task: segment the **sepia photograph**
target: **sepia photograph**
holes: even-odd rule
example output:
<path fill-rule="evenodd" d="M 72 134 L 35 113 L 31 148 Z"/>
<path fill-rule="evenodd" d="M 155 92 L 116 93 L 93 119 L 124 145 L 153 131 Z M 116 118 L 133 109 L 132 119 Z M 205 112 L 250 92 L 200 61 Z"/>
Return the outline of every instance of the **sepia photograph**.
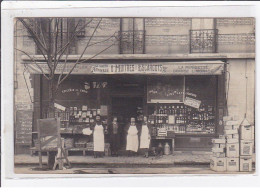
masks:
<path fill-rule="evenodd" d="M 255 115 L 255 19 L 248 17 L 225 18 L 145 17 L 115 17 L 111 18 L 105 17 L 37 17 L 23 18 L 19 17 L 14 19 L 14 164 L 14 171 L 18 174 L 165 174 L 253 174 L 255 170 L 255 140 L 254 135 Z"/>
<path fill-rule="evenodd" d="M 213 18 L 203 17 L 69 17 L 17 17 L 14 21 L 14 128 L 14 172 L 18 174 L 254 174 L 255 170 L 255 63 L 255 17 L 217 17 Z"/>

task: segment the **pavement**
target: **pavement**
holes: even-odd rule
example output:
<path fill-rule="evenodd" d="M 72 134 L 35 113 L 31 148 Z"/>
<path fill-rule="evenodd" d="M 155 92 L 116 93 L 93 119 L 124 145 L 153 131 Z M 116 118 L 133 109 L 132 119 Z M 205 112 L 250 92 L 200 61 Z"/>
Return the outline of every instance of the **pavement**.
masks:
<path fill-rule="evenodd" d="M 134 167 L 136 168 L 128 167 L 120 167 L 122 168 L 114 167 L 109 167 L 111 168 L 106 167 L 84 168 L 74 167 L 70 169 L 56 170 L 46 170 L 44 171 L 34 167 L 26 167 L 24 166 L 15 168 L 15 173 L 20 174 L 203 174 L 207 175 L 210 174 L 252 174 L 255 172 L 218 172 L 212 171 L 209 167 L 209 165 L 205 165 L 200 166 L 188 166 L 160 167 L 156 167 L 152 168 L 146 167 Z"/>
<path fill-rule="evenodd" d="M 102 158 L 95 158 L 92 156 L 87 155 L 87 156 L 70 156 L 68 157 L 73 167 L 69 169 L 58 170 L 40 169 L 38 168 L 39 162 L 38 156 L 24 155 L 15 155 L 15 173 L 22 174 L 248 174 L 248 172 L 215 172 L 210 169 L 210 162 L 211 152 L 204 152 L 192 151 L 190 152 L 175 152 L 170 155 L 164 155 L 160 157 L 152 157 L 146 158 L 142 156 L 136 156 L 130 157 L 122 156 L 116 157 L 106 156 Z M 47 156 L 43 156 L 43 164 L 47 164 Z M 253 157 L 253 161 L 255 161 L 255 154 Z"/>
<path fill-rule="evenodd" d="M 106 156 L 102 158 L 95 158 L 92 156 L 69 156 L 69 161 L 73 164 L 108 164 L 106 165 L 113 164 L 136 164 L 140 165 L 157 164 L 164 164 L 168 165 L 173 164 L 209 164 L 211 153 L 212 152 L 205 152 L 192 151 L 188 152 L 174 152 L 173 154 L 169 155 L 164 155 L 160 157 L 156 156 L 158 157 L 151 156 L 148 158 L 143 157 L 142 155 L 129 157 L 124 156 L 120 156 L 116 157 Z M 34 165 L 39 163 L 39 159 L 38 156 L 22 155 L 15 155 L 15 164 L 18 165 L 25 165 L 27 164 Z M 47 163 L 47 157 L 43 155 L 43 163 Z"/>

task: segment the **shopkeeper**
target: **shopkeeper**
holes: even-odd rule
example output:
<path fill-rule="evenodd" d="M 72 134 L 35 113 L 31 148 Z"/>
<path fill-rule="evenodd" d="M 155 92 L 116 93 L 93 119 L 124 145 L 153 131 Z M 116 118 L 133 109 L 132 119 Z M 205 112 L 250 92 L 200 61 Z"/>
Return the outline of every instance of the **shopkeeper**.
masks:
<path fill-rule="evenodd" d="M 102 123 L 101 117 L 100 115 L 96 115 L 96 120 L 91 127 L 93 131 L 93 136 L 94 152 L 94 156 L 95 158 L 99 157 L 103 157 L 104 155 L 105 141 L 104 136 L 105 132 L 105 128 Z"/>
<path fill-rule="evenodd" d="M 128 152 L 128 156 L 136 154 L 138 150 L 139 145 L 138 138 L 138 128 L 136 124 L 135 118 L 133 116 L 130 120 L 130 125 L 129 123 L 126 127 L 127 133 L 127 144 L 126 149 Z"/>
<path fill-rule="evenodd" d="M 119 124 L 117 120 L 117 117 L 113 117 L 113 121 L 112 122 L 108 127 L 109 134 L 110 138 L 111 152 L 112 156 L 118 156 L 119 145 L 120 141 L 119 132 L 120 128 Z"/>
<path fill-rule="evenodd" d="M 140 140 L 140 149 L 143 149 L 145 153 L 144 155 L 147 159 L 148 157 L 148 153 L 150 145 L 151 133 L 151 127 L 149 123 L 148 125 L 147 118 L 148 117 L 144 116 L 143 119 L 141 131 Z"/>

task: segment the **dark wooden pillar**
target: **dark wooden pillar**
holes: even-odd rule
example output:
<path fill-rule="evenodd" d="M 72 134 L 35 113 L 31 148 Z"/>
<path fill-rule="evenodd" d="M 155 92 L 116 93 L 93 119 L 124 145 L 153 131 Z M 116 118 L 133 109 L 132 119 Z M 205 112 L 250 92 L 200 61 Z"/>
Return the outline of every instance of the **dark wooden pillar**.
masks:
<path fill-rule="evenodd" d="M 216 109 L 217 118 L 216 123 L 218 127 L 217 128 L 217 134 L 224 134 L 224 129 L 223 116 L 227 115 L 226 114 L 226 108 L 225 89 L 225 73 L 222 74 L 218 76 L 217 94 L 217 111 Z"/>

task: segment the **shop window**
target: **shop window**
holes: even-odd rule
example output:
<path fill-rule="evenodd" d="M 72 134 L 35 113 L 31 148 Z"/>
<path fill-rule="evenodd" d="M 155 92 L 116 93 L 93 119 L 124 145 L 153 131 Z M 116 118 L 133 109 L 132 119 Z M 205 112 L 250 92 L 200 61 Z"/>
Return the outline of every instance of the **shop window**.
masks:
<path fill-rule="evenodd" d="M 152 136 L 169 136 L 176 134 L 215 134 L 216 126 L 216 100 L 217 80 L 216 76 L 174 76 L 168 85 L 162 84 L 166 82 L 166 78 L 161 78 L 157 80 L 148 80 L 147 95 L 149 122 L 154 125 Z M 166 94 L 171 94 L 171 96 L 167 96 Z"/>

